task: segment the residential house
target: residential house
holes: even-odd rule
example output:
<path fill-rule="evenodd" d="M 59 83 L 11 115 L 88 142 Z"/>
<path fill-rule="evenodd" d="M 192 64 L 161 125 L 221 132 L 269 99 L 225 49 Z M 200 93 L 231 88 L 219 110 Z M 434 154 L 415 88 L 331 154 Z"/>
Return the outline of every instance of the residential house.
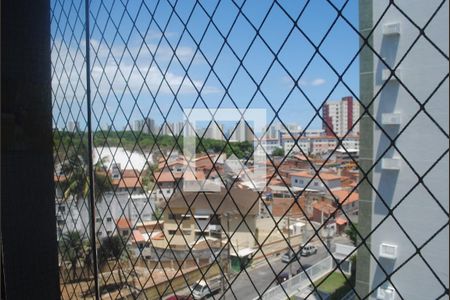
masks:
<path fill-rule="evenodd" d="M 227 233 L 232 234 L 231 243 L 236 250 L 244 248 L 252 248 L 255 244 L 254 236 L 256 231 L 256 220 L 258 213 L 258 208 L 259 194 L 249 189 L 238 187 L 231 188 L 228 194 L 226 189 L 223 186 L 219 192 L 207 192 L 201 193 L 193 192 L 175 193 L 168 203 L 163 216 L 164 222 L 164 234 L 169 242 L 172 249 L 186 253 L 190 248 L 208 250 L 200 245 L 206 243 L 213 243 L 218 247 L 227 240 Z M 167 241 L 165 240 L 158 245 L 154 243 L 155 250 L 160 252 L 167 247 Z M 204 255 L 212 255 L 204 252 Z"/>
<path fill-rule="evenodd" d="M 341 177 L 336 174 L 330 173 L 321 172 L 317 174 L 312 170 L 304 171 L 290 173 L 291 186 L 296 187 L 303 188 L 307 188 L 311 190 L 326 191 L 327 189 L 331 189 L 335 188 L 340 187 L 341 181 Z"/>

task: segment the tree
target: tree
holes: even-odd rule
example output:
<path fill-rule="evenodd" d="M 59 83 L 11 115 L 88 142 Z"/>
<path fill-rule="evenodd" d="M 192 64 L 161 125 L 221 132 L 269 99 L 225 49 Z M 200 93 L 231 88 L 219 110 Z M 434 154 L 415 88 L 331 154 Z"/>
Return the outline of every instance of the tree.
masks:
<path fill-rule="evenodd" d="M 143 185 L 147 191 L 149 191 L 153 189 L 154 185 L 154 172 L 157 170 L 158 166 L 157 164 L 149 164 L 147 169 L 146 170 L 143 175 L 142 181 Z"/>
<path fill-rule="evenodd" d="M 284 149 L 278 147 L 276 148 L 272 151 L 272 156 L 284 156 L 285 152 L 284 154 Z"/>
<path fill-rule="evenodd" d="M 78 201 L 87 198 L 89 191 L 89 168 L 87 164 L 88 160 L 88 153 L 85 147 L 81 147 L 80 151 L 71 153 L 62 165 L 62 171 L 67 179 L 64 191 L 64 197 L 66 200 L 69 196 L 73 196 Z M 104 162 L 103 160 L 99 160 L 94 167 L 94 181 L 95 199 L 98 201 L 106 191 L 111 190 L 111 181 L 102 166 Z"/>
<path fill-rule="evenodd" d="M 345 232 L 348 236 L 352 242 L 354 246 L 356 246 L 358 234 L 357 225 L 357 223 L 353 223 L 351 221 L 346 231 Z"/>
<path fill-rule="evenodd" d="M 83 259 L 85 255 L 85 251 L 86 243 L 82 238 L 78 231 L 70 231 L 62 235 L 59 247 L 62 259 L 70 261 L 72 274 L 72 279 L 76 279 L 76 267 L 79 260 Z"/>
<path fill-rule="evenodd" d="M 153 212 L 152 215 L 154 220 L 160 220 L 162 216 L 162 212 L 160 208 L 159 207 L 155 207 Z"/>
<path fill-rule="evenodd" d="M 129 259 L 128 251 L 126 245 L 126 241 L 119 235 L 113 235 L 115 236 L 105 238 L 101 241 L 101 245 L 98 251 L 98 258 L 100 267 L 107 263 L 107 261 L 111 259 L 115 259 L 118 263 L 119 267 L 119 272 L 120 284 L 123 280 L 122 272 L 123 274 L 122 265 L 122 261 Z"/>

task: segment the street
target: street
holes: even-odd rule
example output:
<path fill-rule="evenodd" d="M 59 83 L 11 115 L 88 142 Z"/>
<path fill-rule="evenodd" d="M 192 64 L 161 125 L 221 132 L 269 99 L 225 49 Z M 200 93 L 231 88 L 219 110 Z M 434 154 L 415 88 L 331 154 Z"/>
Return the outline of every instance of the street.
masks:
<path fill-rule="evenodd" d="M 262 259 L 254 263 L 236 277 L 232 277 L 230 281 L 231 285 L 224 297 L 221 291 L 218 293 L 207 298 L 208 299 L 236 299 L 241 300 L 254 299 L 272 287 L 276 285 L 276 275 L 280 273 L 289 272 L 292 270 L 293 275 L 296 275 L 300 267 L 299 261 L 295 261 L 288 265 L 280 260 L 283 254 L 267 257 L 267 260 Z M 317 248 L 318 250 L 316 254 L 306 257 L 301 257 L 300 260 L 304 270 L 308 268 L 325 258 L 329 254 L 322 243 L 318 242 L 313 243 Z M 332 243 L 339 243 L 347 245 L 351 245 L 351 242 L 345 237 L 335 237 Z M 189 288 L 186 288 L 176 293 L 180 295 L 186 295 L 190 294 Z M 332 251 L 334 251 L 335 246 L 332 246 Z"/>
<path fill-rule="evenodd" d="M 230 290 L 228 290 L 225 296 L 225 299 L 236 299 L 242 300 L 247 299 L 253 299 L 277 283 L 275 283 L 276 274 L 283 272 L 289 272 L 290 268 L 295 276 L 300 266 L 298 261 L 291 263 L 291 266 L 281 261 L 281 255 L 278 256 L 269 258 L 270 267 L 266 260 L 259 262 L 253 267 L 248 268 L 247 272 L 243 271 L 238 276 L 233 282 Z M 305 269 L 316 263 L 327 256 L 328 253 L 323 246 L 320 248 L 318 244 L 318 252 L 315 254 L 308 257 L 301 257 L 300 261 Z M 221 295 L 216 295 L 210 298 L 213 299 L 224 299 Z"/>

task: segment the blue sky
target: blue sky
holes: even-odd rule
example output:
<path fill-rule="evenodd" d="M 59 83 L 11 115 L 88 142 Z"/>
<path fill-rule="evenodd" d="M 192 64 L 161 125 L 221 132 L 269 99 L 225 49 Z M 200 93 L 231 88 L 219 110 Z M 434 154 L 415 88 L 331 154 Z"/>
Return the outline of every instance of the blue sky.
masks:
<path fill-rule="evenodd" d="M 286 101 L 279 113 L 280 120 L 287 123 L 297 123 L 304 128 L 316 114 L 304 95 L 317 107 L 326 99 L 337 99 L 351 94 L 341 82 L 330 95 L 330 91 L 339 79 L 320 56 L 316 55 L 306 70 L 306 65 L 314 53 L 313 44 L 317 46 L 338 14 L 326 0 L 300 1 L 272 1 L 250 0 L 245 3 L 239 12 L 242 1 L 201 1 L 201 5 L 192 1 L 150 1 L 144 4 L 139 1 L 129 1 L 126 7 L 117 1 L 100 4 L 98 0 L 91 3 L 91 84 L 94 113 L 94 123 L 101 126 L 113 123 L 116 129 L 122 129 L 128 122 L 148 116 L 162 122 L 161 113 L 170 121 L 182 120 L 181 108 L 211 108 L 234 108 L 233 100 L 239 108 L 268 108 L 268 123 L 275 116 L 267 102 L 277 109 Z M 64 7 L 64 15 L 58 3 L 52 3 L 54 16 L 52 20 L 54 76 L 53 84 L 55 103 L 54 111 L 59 110 L 64 117 L 54 122 L 60 127 L 64 120 L 77 119 L 83 128 L 84 121 L 78 107 L 85 107 L 84 79 L 84 65 L 83 6 Z M 320 48 L 321 53 L 333 66 L 341 74 L 358 50 L 358 37 L 342 18 L 338 20 Z M 359 66 L 357 58 L 343 77 L 355 94 L 359 92 Z M 358 1 L 350 0 L 345 7 L 342 14 L 357 28 L 358 24 Z M 308 4 L 297 24 L 301 31 L 292 26 L 307 2 Z M 309 128 L 321 128 L 321 121 L 316 117 Z M 332 1 L 339 9 L 346 2 L 342 1 Z M 74 17 L 80 7 L 80 20 Z M 211 16 L 215 25 L 208 25 Z M 262 25 L 264 17 L 270 8 L 270 12 Z M 253 42 L 257 28 L 259 34 Z M 175 96 L 179 103 L 173 104 Z M 68 53 L 69 59 L 63 60 Z M 175 5 L 174 14 L 171 5 Z"/>

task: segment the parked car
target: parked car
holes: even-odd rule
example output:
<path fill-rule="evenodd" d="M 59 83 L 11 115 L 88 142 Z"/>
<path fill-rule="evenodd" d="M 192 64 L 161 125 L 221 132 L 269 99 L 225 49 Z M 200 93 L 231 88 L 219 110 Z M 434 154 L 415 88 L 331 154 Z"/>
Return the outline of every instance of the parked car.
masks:
<path fill-rule="evenodd" d="M 284 272 L 280 274 L 276 277 L 276 280 L 278 285 L 282 283 L 288 279 L 289 278 L 289 274 L 288 272 Z"/>
<path fill-rule="evenodd" d="M 313 245 L 306 245 L 304 246 L 303 246 L 300 252 L 300 255 L 303 256 L 309 256 L 317 253 L 317 247 Z"/>
<path fill-rule="evenodd" d="M 289 251 L 282 255 L 282 259 L 281 257 L 282 262 L 287 263 L 289 263 L 295 260 L 295 254 L 293 252 Z M 301 256 L 297 254 L 298 259 Z"/>
<path fill-rule="evenodd" d="M 192 287 L 192 294 L 194 299 L 202 299 L 206 297 L 219 291 L 220 291 L 221 287 L 221 280 L 219 279 L 214 279 L 207 282 L 204 280 L 200 280 L 195 283 Z"/>
<path fill-rule="evenodd" d="M 168 300 L 193 300 L 192 296 L 188 295 L 172 295 L 165 299 Z"/>

